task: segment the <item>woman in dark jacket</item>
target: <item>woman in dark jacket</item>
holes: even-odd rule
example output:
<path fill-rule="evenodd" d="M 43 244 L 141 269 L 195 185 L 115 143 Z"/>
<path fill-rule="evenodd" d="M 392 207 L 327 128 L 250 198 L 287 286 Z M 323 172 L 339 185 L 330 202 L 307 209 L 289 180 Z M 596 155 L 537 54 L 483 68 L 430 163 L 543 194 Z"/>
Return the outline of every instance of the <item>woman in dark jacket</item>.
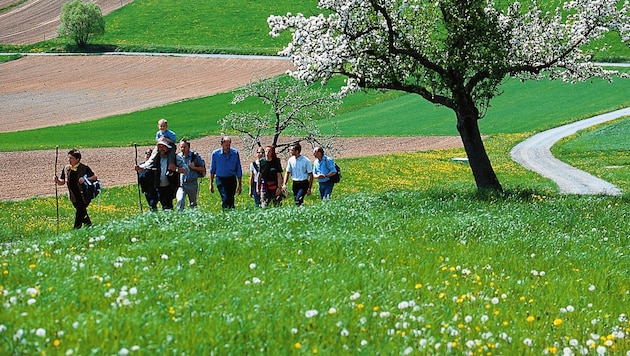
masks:
<path fill-rule="evenodd" d="M 276 156 L 275 147 L 270 145 L 270 146 L 265 147 L 265 156 L 260 161 L 260 172 L 258 177 L 257 190 L 261 200 L 261 206 L 265 207 L 272 202 L 274 207 L 281 205 L 282 195 L 281 188 L 283 184 L 281 160 Z"/>
<path fill-rule="evenodd" d="M 91 169 L 86 165 L 80 163 L 81 158 L 81 154 L 78 149 L 73 149 L 68 152 L 68 163 L 63 170 L 60 178 L 55 175 L 55 180 L 56 184 L 61 185 L 67 184 L 69 191 L 69 197 L 76 210 L 74 229 L 80 229 L 83 225 L 88 226 L 92 224 L 87 212 L 87 208 L 91 200 L 87 198 L 84 191 L 85 178 L 92 182 L 96 181 L 97 177 Z"/>

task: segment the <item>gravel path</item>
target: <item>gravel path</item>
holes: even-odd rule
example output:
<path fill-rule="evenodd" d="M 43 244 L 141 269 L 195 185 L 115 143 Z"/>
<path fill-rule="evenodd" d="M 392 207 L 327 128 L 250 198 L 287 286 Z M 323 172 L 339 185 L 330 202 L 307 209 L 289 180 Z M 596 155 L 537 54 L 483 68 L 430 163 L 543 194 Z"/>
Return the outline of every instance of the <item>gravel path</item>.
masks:
<path fill-rule="evenodd" d="M 614 185 L 590 174 L 573 167 L 553 157 L 550 149 L 556 142 L 583 129 L 622 117 L 630 115 L 630 107 L 597 116 L 539 133 L 520 143 L 512 149 L 511 155 L 514 160 L 526 168 L 554 181 L 559 187 L 560 191 L 567 194 L 608 195 L 620 195 L 621 191 Z"/>

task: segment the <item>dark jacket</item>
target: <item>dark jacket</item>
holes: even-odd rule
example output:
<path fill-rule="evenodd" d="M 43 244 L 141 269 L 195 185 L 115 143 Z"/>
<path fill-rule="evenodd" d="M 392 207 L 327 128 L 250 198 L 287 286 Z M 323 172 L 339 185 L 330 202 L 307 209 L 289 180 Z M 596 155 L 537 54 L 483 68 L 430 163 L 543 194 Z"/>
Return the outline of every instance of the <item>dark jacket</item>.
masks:
<path fill-rule="evenodd" d="M 69 190 L 69 197 L 72 202 L 76 202 L 77 198 L 74 193 L 75 190 L 80 192 L 81 198 L 86 205 L 90 203 L 90 200 L 86 198 L 84 190 L 84 185 L 78 183 L 78 178 L 85 176 L 90 177 L 94 175 L 94 172 L 86 165 L 79 163 L 77 169 L 77 187 L 71 187 L 70 185 L 71 183 L 69 179 L 72 166 L 68 164 L 64 168 L 62 174 L 61 179 L 65 179 Z M 78 190 L 76 189 L 78 186 Z"/>

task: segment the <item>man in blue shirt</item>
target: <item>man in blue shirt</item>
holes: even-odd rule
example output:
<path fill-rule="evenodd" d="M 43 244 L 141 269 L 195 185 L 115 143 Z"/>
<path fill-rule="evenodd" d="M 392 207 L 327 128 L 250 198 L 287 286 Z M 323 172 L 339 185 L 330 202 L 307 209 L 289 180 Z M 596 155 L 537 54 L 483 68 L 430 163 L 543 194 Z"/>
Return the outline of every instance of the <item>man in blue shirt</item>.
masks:
<path fill-rule="evenodd" d="M 324 200 L 329 199 L 332 193 L 334 184 L 330 181 L 330 177 L 337 173 L 334 165 L 334 161 L 329 157 L 325 155 L 322 147 L 314 147 L 313 153 L 315 160 L 313 164 L 313 176 L 318 179 L 319 190 L 321 199 Z"/>
<path fill-rule="evenodd" d="M 214 194 L 214 185 L 216 179 L 216 185 L 222 200 L 222 207 L 225 209 L 235 208 L 235 193 L 241 194 L 242 190 L 242 170 L 239 152 L 235 149 L 231 148 L 231 138 L 225 135 L 221 140 L 221 147 L 213 151 L 211 155 L 210 178 L 210 192 Z"/>

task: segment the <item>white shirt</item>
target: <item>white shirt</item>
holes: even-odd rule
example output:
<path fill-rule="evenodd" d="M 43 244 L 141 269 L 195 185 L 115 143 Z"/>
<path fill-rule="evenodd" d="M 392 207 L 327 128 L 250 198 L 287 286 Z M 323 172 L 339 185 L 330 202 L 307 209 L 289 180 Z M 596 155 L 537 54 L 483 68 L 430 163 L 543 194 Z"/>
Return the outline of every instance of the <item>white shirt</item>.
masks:
<path fill-rule="evenodd" d="M 287 167 L 286 171 L 291 173 L 291 177 L 293 181 L 303 181 L 308 180 L 309 176 L 312 172 L 312 166 L 310 160 L 301 154 L 297 159 L 294 155 L 290 157 L 287 162 Z"/>

